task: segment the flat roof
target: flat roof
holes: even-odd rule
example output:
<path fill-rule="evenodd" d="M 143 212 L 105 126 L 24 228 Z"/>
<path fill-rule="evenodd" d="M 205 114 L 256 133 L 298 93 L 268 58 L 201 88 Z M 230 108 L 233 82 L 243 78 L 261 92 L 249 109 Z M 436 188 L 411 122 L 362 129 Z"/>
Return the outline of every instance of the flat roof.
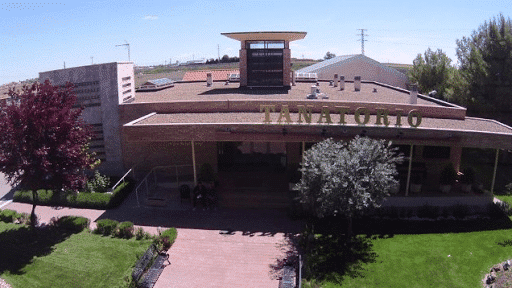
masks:
<path fill-rule="evenodd" d="M 241 32 L 222 33 L 220 34 L 232 39 L 241 41 L 252 40 L 279 40 L 292 41 L 304 39 L 307 33 L 308 32 L 301 32 L 279 31 L 270 31 L 266 32 Z"/>
<path fill-rule="evenodd" d="M 151 92 L 136 92 L 134 103 L 162 102 L 208 100 L 241 100 L 245 99 L 268 100 L 306 100 L 306 96 L 311 93 L 311 87 L 315 83 L 298 83 L 289 90 L 281 88 L 258 88 L 252 89 L 239 87 L 239 83 L 231 83 L 225 86 L 225 82 L 214 82 L 211 87 L 207 87 L 205 80 L 204 82 L 184 83 L 175 83 L 174 88 Z M 325 93 L 329 98 L 328 100 L 317 99 L 308 101 L 314 102 L 323 101 L 363 102 L 374 103 L 405 104 L 409 104 L 409 92 L 398 88 L 394 89 L 371 82 L 362 82 L 361 87 L 361 91 L 356 92 L 352 82 L 345 82 L 345 89 L 340 91 L 339 87 L 330 86 L 325 82 L 321 82 L 319 88 L 321 93 Z M 418 97 L 417 104 L 422 105 L 441 107 L 443 106 L 431 101 L 428 101 Z"/>

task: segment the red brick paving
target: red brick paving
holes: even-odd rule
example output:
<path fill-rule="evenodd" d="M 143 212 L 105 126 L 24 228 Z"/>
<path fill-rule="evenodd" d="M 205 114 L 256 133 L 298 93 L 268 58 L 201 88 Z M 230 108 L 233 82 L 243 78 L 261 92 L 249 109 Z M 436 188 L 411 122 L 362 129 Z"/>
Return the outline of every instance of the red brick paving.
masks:
<path fill-rule="evenodd" d="M 285 241 L 283 232 L 270 236 L 255 232 L 252 236 L 246 235 L 239 231 L 232 234 L 220 234 L 220 230 L 210 230 L 188 229 L 178 229 L 178 238 L 169 252 L 171 265 L 166 266 L 154 288 L 172 287 L 182 288 L 206 287 L 279 287 L 279 280 L 272 277 L 270 265 L 275 264 L 277 259 L 285 256 L 279 245 Z"/>

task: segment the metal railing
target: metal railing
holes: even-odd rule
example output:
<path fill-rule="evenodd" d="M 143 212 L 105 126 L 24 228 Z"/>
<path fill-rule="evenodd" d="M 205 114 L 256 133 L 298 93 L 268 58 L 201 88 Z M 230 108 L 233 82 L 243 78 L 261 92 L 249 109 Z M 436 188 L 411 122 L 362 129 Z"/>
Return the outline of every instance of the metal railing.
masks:
<path fill-rule="evenodd" d="M 172 165 L 168 166 L 157 166 L 153 167 L 149 173 L 145 176 L 135 189 L 136 193 L 137 203 L 138 207 L 140 207 L 140 198 L 143 196 L 150 196 L 155 187 L 160 183 L 169 183 L 177 188 L 183 183 L 191 182 L 190 179 L 191 176 L 193 180 L 193 165 Z M 188 173 L 185 171 L 190 170 Z"/>
<path fill-rule="evenodd" d="M 125 180 L 127 176 L 131 173 L 132 173 L 132 176 L 135 180 L 134 167 L 133 167 L 127 171 L 121 178 L 108 192 L 111 193 L 116 189 L 119 184 L 124 183 L 125 183 L 126 180 Z"/>

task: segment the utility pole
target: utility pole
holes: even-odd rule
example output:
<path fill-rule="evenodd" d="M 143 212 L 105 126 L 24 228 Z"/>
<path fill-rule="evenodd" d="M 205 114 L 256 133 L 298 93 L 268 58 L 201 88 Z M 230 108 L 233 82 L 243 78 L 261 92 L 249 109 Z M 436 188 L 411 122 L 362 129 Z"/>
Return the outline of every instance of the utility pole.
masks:
<path fill-rule="evenodd" d="M 91 56 L 91 66 L 93 63 L 93 56 Z"/>
<path fill-rule="evenodd" d="M 364 38 L 365 36 L 369 36 L 366 34 L 364 34 L 364 31 L 368 30 L 366 29 L 356 29 L 361 31 L 360 35 L 361 37 L 360 42 L 361 40 L 361 54 L 364 55 L 364 42 L 368 40 L 366 40 Z M 359 35 L 358 33 L 357 35 Z"/>
<path fill-rule="evenodd" d="M 218 43 L 218 59 L 220 62 L 220 46 Z"/>
<path fill-rule="evenodd" d="M 126 40 L 124 41 L 127 43 L 123 44 L 116 45 L 116 47 L 123 46 L 127 46 L 128 52 L 128 61 L 130 61 L 130 45 Z"/>
<path fill-rule="evenodd" d="M 65 60 L 64 63 L 64 69 L 66 69 L 65 64 Z"/>

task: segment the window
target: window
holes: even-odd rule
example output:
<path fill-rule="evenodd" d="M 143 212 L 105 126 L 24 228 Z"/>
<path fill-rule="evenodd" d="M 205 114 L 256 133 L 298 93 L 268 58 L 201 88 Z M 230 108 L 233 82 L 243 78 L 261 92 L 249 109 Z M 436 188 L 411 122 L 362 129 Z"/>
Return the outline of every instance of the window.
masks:
<path fill-rule="evenodd" d="M 123 84 L 122 86 L 123 88 L 131 86 L 131 82 L 129 83 Z"/>
<path fill-rule="evenodd" d="M 128 77 L 124 77 L 123 76 L 122 81 L 127 81 L 131 79 L 131 76 L 126 76 Z"/>
<path fill-rule="evenodd" d="M 123 95 L 127 94 L 131 92 L 131 89 L 127 89 L 129 90 L 123 91 Z"/>

